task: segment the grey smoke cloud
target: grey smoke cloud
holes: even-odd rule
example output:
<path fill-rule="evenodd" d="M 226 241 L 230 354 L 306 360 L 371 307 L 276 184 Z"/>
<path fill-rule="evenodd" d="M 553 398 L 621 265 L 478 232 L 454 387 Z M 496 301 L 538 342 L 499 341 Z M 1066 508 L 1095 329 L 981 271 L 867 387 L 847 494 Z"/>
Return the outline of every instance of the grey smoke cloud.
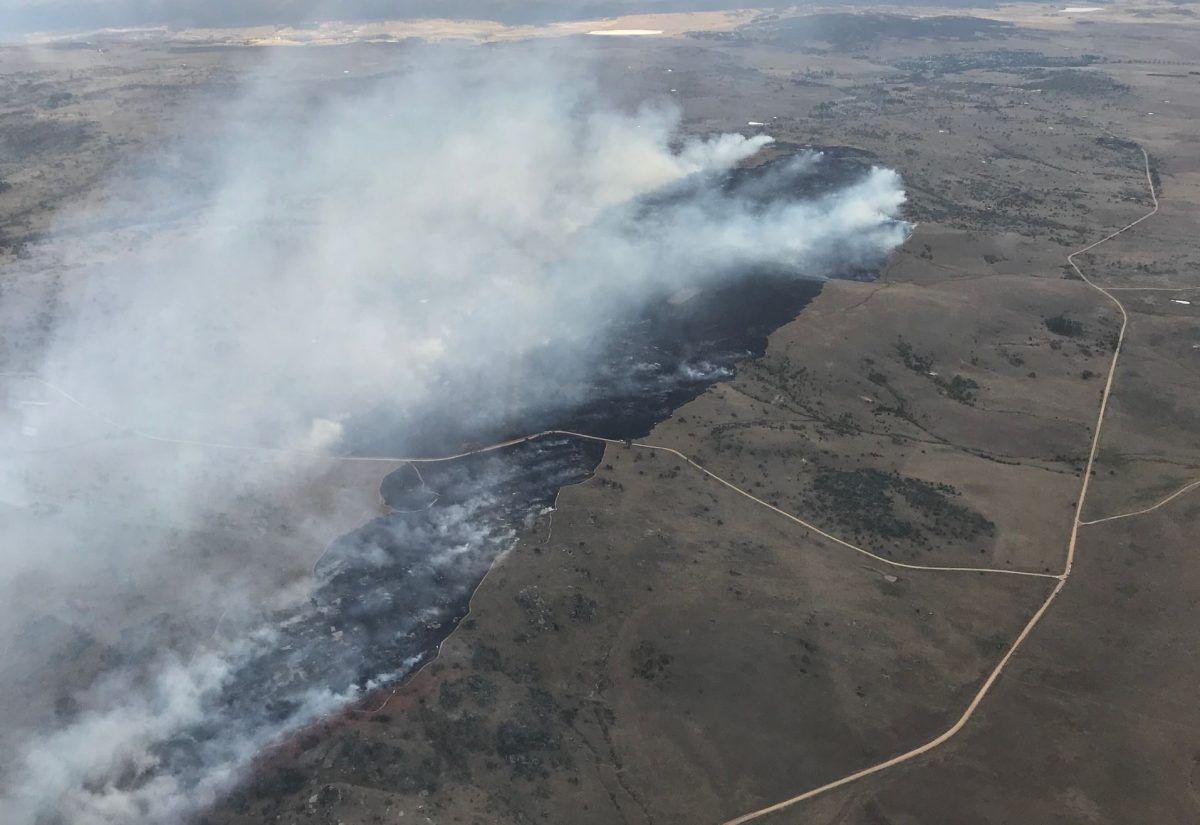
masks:
<path fill-rule="evenodd" d="M 179 822 L 216 802 L 261 751 L 287 732 L 288 726 L 261 722 L 229 730 L 202 750 L 196 771 L 156 773 L 150 780 L 134 784 L 127 777 L 151 770 L 163 757 L 163 750 L 183 731 L 206 722 L 214 698 L 229 679 L 237 664 L 274 641 L 269 631 L 262 631 L 217 653 L 204 653 L 186 662 L 170 656 L 160 662 L 149 684 L 136 684 L 125 671 L 118 672 L 96 687 L 97 701 L 107 710 L 88 714 L 75 723 L 37 738 L 25 749 L 11 789 L 3 798 L 6 821 L 19 825 L 49 821 L 85 825 Z M 291 728 L 316 720 L 350 702 L 359 691 L 339 695 L 315 689 L 302 697 L 302 708 L 288 721 Z"/>
<path fill-rule="evenodd" d="M 56 272 L 69 283 L 49 345 L 6 372 L 30 368 L 76 401 L 29 378 L 6 378 L 5 399 L 21 402 L 0 431 L 0 504 L 11 517 L 0 522 L 0 727 L 19 734 L 0 763 L 0 809 L 9 823 L 32 825 L 45 816 L 80 825 L 174 822 L 229 789 L 259 750 L 294 728 L 350 700 L 357 691 L 300 693 L 300 709 L 283 723 L 260 715 L 225 721 L 197 759 L 164 772 L 164 748 L 200 720 L 239 664 L 271 648 L 277 632 L 266 618 L 306 598 L 309 571 L 333 525 L 362 512 L 351 495 L 281 537 L 279 511 L 303 506 L 362 423 L 390 425 L 395 450 L 423 451 L 406 423 L 444 416 L 481 429 L 588 393 L 587 376 L 622 318 L 679 291 L 715 287 L 758 265 L 819 275 L 840 266 L 870 263 L 904 240 L 902 182 L 891 170 L 871 169 L 851 185 L 812 199 L 778 198 L 762 202 L 717 186 L 720 176 L 770 143 L 766 137 L 680 135 L 678 110 L 653 100 L 632 111 L 617 108 L 560 54 L 524 47 L 414 50 L 398 74 L 329 95 L 289 81 L 286 54 L 256 76 L 224 111 L 196 113 L 196 124 L 222 121 L 217 139 L 187 149 L 201 164 L 151 188 L 137 168 L 113 183 L 101 222 L 114 232 L 62 236 L 38 250 L 31 277 Z M 472 545 L 506 534 L 474 525 L 470 505 L 446 510 L 443 533 L 462 536 L 444 563 L 468 563 Z M 75 707 L 56 716 L 31 710 L 69 674 L 95 686 L 70 697 Z M 793 159 L 791 172 L 820 169 L 820 156 Z M 65 214 L 61 226 L 82 226 L 81 216 Z M 253 515 L 252 522 L 222 523 L 232 514 Z M 111 651 L 93 663 L 81 650 Z"/>

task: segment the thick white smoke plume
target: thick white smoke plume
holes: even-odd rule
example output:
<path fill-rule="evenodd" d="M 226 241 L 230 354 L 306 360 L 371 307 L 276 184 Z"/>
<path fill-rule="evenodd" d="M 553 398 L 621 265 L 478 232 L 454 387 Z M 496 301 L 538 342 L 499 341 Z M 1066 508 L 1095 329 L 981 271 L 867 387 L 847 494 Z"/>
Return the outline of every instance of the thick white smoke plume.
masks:
<path fill-rule="evenodd" d="M 452 418 L 465 433 L 586 396 L 588 375 L 621 319 L 673 294 L 722 284 L 749 268 L 770 266 L 818 275 L 838 266 L 871 263 L 904 239 L 908 227 L 895 218 L 905 196 L 895 172 L 873 168 L 844 188 L 807 200 L 790 197 L 761 201 L 722 189 L 719 176 L 765 147 L 767 138 L 680 136 L 678 111 L 653 101 L 632 112 L 615 108 L 561 59 L 520 49 L 409 50 L 406 64 L 370 82 L 294 84 L 288 63 L 272 63 L 223 111 L 196 112 L 195 131 L 154 160 L 154 176 L 134 168 L 111 186 L 102 214 L 64 214 L 60 236 L 36 251 L 33 270 L 4 276 L 55 279 L 60 297 L 48 339 L 7 351 L 0 484 L 0 704 L 0 818 L 11 824 L 123 825 L 176 822 L 229 787 L 266 743 L 348 699 L 315 690 L 283 724 L 264 714 L 217 731 L 187 760 L 170 761 L 174 741 L 205 720 L 207 703 L 242 662 L 273 643 L 258 623 L 265 612 L 304 601 L 312 561 L 335 532 L 366 518 L 351 478 L 329 495 L 332 460 L 365 426 L 395 451 L 423 452 L 405 422 Z M 812 155 L 792 161 L 816 174 L 823 161 Z"/>

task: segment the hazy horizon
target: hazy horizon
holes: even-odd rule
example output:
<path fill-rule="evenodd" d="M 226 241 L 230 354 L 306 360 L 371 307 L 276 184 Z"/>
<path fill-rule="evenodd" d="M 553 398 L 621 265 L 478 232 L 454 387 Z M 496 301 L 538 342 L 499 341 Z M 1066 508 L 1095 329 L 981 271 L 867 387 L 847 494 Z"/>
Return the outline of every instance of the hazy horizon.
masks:
<path fill-rule="evenodd" d="M 18 34 L 38 31 L 83 30 L 111 27 L 162 25 L 209 27 L 261 25 L 298 25 L 331 20 L 381 20 L 427 18 L 451 18 L 491 20 L 508 24 L 534 24 L 642 13 L 696 11 L 743 8 L 734 0 L 573 0 L 566 2 L 543 0 L 404 0 L 395 3 L 382 0 L 177 0 L 0 0 L 0 33 Z"/>
<path fill-rule="evenodd" d="M 257 25 L 302 25 L 333 21 L 374 21 L 441 18 L 487 20 L 510 25 L 531 25 L 642 14 L 747 9 L 769 10 L 795 7 L 772 0 L 744 4 L 732 0 L 504 0 L 249 0 L 0 0 L 0 36 L 52 31 L 81 31 L 113 27 L 159 26 L 192 27 L 233 27 Z M 951 9 L 997 5 L 989 0 L 930 0 L 924 5 Z"/>

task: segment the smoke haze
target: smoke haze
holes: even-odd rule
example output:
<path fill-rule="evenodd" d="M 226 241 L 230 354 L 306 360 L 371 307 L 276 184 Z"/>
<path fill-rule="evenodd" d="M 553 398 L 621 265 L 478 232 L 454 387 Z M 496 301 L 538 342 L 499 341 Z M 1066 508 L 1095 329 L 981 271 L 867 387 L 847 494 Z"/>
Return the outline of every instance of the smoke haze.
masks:
<path fill-rule="evenodd" d="M 411 456 L 454 445 L 426 440 L 430 422 L 446 422 L 447 440 L 502 431 L 529 416 L 583 401 L 623 319 L 680 292 L 721 286 L 760 266 L 813 276 L 874 263 L 905 238 L 900 178 L 888 169 L 869 169 L 847 186 L 805 199 L 779 184 L 819 173 L 822 157 L 801 154 L 745 188 L 723 186 L 724 174 L 771 143 L 766 137 L 680 135 L 678 111 L 665 101 L 620 110 L 562 53 L 525 46 L 408 49 L 395 75 L 326 92 L 287 82 L 293 55 L 276 56 L 223 111 L 195 112 L 197 135 L 114 180 L 98 213 L 62 215 L 63 232 L 37 250 L 25 276 L 58 283 L 56 307 L 40 336 L 8 347 L 3 399 L 0 553 L 0 728 L 0 807 L 7 823 L 175 823 L 225 792 L 262 748 L 370 689 L 349 672 L 340 688 L 289 681 L 287 713 L 222 700 L 243 666 L 283 648 L 280 617 L 307 604 L 314 561 L 329 540 L 375 513 L 374 486 L 393 465 L 344 465 L 335 457 L 351 449 Z M 511 542 L 513 526 L 486 524 L 469 502 L 440 511 L 426 533 L 452 537 L 454 552 L 429 564 L 481 565 L 488 559 L 470 548 Z M 420 548 L 426 532 L 392 538 Z"/>

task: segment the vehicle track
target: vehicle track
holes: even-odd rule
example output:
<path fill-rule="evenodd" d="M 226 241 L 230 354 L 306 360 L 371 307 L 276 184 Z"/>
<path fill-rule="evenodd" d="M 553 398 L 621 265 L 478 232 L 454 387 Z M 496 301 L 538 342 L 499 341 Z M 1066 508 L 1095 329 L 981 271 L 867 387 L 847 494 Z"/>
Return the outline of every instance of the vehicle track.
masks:
<path fill-rule="evenodd" d="M 1200 479 L 1187 484 L 1151 506 L 1139 510 L 1117 514 L 1081 522 L 1081 526 L 1089 526 L 1115 520 L 1127 518 L 1145 514 L 1155 511 L 1178 497 L 1183 495 L 1200 486 Z"/>
<path fill-rule="evenodd" d="M 726 821 L 721 825 L 742 825 L 869 776 L 910 761 L 937 748 L 958 734 L 972 718 L 1020 647 L 1041 621 L 1068 581 L 1073 568 L 1079 529 L 1083 524 L 1081 516 L 1086 500 L 1117 368 L 1129 321 L 1125 307 L 1110 291 L 1089 279 L 1075 262 L 1075 258 L 1117 237 L 1158 213 L 1159 203 L 1152 176 L 1149 155 L 1142 149 L 1146 178 L 1153 203 L 1151 211 L 1099 240 L 1068 255 L 1066 260 L 1083 282 L 1113 303 L 1119 311 L 1122 320 L 1102 395 L 1091 445 L 1075 510 L 1063 569 L 1054 588 L 1017 636 L 1004 655 L 992 670 L 961 715 L 950 728 L 924 744 L 886 760 L 792 797 Z"/>
<path fill-rule="evenodd" d="M 312 456 L 329 460 L 368 462 L 401 462 L 414 464 L 445 462 L 496 451 L 545 437 L 572 437 L 599 443 L 659 451 L 674 455 L 700 472 L 746 498 L 840 546 L 896 568 L 930 572 L 992 573 L 1054 579 L 1057 583 L 992 670 L 956 722 L 940 735 L 917 747 L 886 760 L 784 800 L 726 821 L 721 825 L 742 825 L 916 758 L 939 747 L 961 731 L 976 712 L 1022 644 L 1036 628 L 1066 584 L 1073 569 L 1079 527 L 1151 511 L 1200 484 L 1195 482 L 1148 509 L 1087 522 L 1080 520 L 1088 492 L 1116 372 L 1129 321 L 1125 307 L 1109 290 L 1093 282 L 1076 264 L 1075 258 L 1113 239 L 1157 214 L 1160 209 L 1147 152 L 1142 148 L 1146 178 L 1153 203 L 1153 210 L 1101 239 L 1068 255 L 1066 260 L 1082 281 L 1113 303 L 1121 314 L 1121 325 L 1107 375 L 1074 516 L 1063 571 L 1058 574 L 988 568 L 917 565 L 894 561 L 852 544 L 741 489 L 674 448 L 638 442 L 614 440 L 565 430 L 548 430 L 451 455 L 431 457 L 364 456 L 332 456 L 315 452 L 164 437 L 130 428 L 84 404 L 67 391 L 31 373 L 3 375 L 34 380 L 90 414 L 128 435 L 162 443 L 243 451 Z M 396 693 L 397 686 L 379 706 L 380 711 Z"/>
<path fill-rule="evenodd" d="M 920 571 L 943 572 L 990 573 L 1052 579 L 1060 578 L 1060 574 L 986 567 L 923 565 L 900 562 L 879 555 L 838 537 L 805 520 L 759 498 L 710 470 L 680 451 L 670 447 L 629 440 L 618 440 L 565 430 L 547 430 L 449 455 L 429 457 L 366 456 L 340 456 L 298 450 L 164 437 L 125 427 L 110 417 L 95 411 L 62 388 L 35 375 L 22 374 L 18 377 L 36 381 L 91 414 L 131 436 L 163 443 L 219 449 L 308 456 L 328 460 L 355 462 L 381 462 L 416 465 L 449 462 L 472 456 L 495 452 L 514 446 L 549 437 L 567 437 L 608 445 L 633 447 L 672 454 L 703 474 L 744 497 L 840 546 L 896 568 Z"/>

